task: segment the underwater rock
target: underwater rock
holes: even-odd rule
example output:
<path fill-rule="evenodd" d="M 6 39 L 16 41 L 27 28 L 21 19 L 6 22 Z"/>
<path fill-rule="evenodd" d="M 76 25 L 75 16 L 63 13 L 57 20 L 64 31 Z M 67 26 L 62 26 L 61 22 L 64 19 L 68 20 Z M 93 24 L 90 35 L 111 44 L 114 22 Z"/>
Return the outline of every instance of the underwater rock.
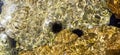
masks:
<path fill-rule="evenodd" d="M 110 21 L 109 25 L 114 26 L 120 28 L 120 19 L 117 19 L 115 16 L 115 14 L 112 14 L 111 18 L 110 16 Z"/>
<path fill-rule="evenodd" d="M 16 55 L 16 54 L 12 52 L 17 52 L 15 48 L 17 48 L 13 45 L 17 45 L 12 43 L 14 43 L 12 39 L 6 34 L 5 33 L 1 33 L 0 36 L 0 55 Z M 14 50 L 13 51 L 13 49 L 14 49 Z"/>
<path fill-rule="evenodd" d="M 83 34 L 83 31 L 79 29 L 75 29 L 71 31 L 73 32 L 71 33 L 73 33 L 79 36 L 80 38 Z"/>
<path fill-rule="evenodd" d="M 52 24 L 52 29 L 51 27 L 52 32 L 57 33 L 61 31 L 63 29 L 62 24 L 62 22 L 61 24 L 58 20 L 58 22 L 56 22 Z"/>
<path fill-rule="evenodd" d="M 5 29 L 0 29 L 2 30 L 11 38 L 14 40 L 12 44 L 14 45 L 12 46 L 17 48 L 11 48 L 9 44 L 10 41 L 9 40 L 7 44 L 2 44 L 2 40 L 0 43 L 3 48 L 5 48 L 5 50 L 2 51 L 4 52 L 0 52 L 1 55 L 5 54 L 8 55 L 11 53 L 11 51 L 15 49 L 20 50 L 18 55 L 28 55 L 26 54 L 33 55 L 40 55 L 38 54 L 45 55 L 51 55 L 49 54 L 56 55 L 61 55 L 59 54 L 68 55 L 92 55 L 105 55 L 106 49 L 105 51 L 106 47 L 108 49 L 113 47 L 120 46 L 116 44 L 116 46 L 112 45 L 115 43 L 112 43 L 110 47 L 108 47 L 110 43 L 111 42 L 114 40 L 114 36 L 116 39 L 115 40 L 120 36 L 114 33 L 118 33 L 120 32 L 116 30 L 117 28 L 105 25 L 109 23 L 108 22 L 110 17 L 110 14 L 107 9 L 105 9 L 103 5 L 105 5 L 103 0 L 60 0 L 49 0 L 51 1 L 43 0 L 14 0 L 16 1 L 10 0 L 4 0 L 5 3 L 4 4 L 2 9 L 3 11 L 0 16 L 0 22 Z M 51 30 L 50 24 L 56 21 L 61 21 L 62 25 L 66 27 L 65 29 L 61 29 L 61 26 L 58 33 L 53 33 Z M 78 35 L 77 35 L 70 30 L 75 29 L 77 28 L 83 30 L 84 33 L 85 34 L 80 37 L 82 38 L 78 38 Z M 5 45 L 9 46 L 8 50 L 6 51 L 6 48 L 7 49 Z M 116 43 L 120 43 L 119 41 L 114 41 Z M 118 37 L 116 37 L 113 34 L 117 35 Z M 4 53 L 7 52 L 8 52 L 8 54 Z M 5 39 L 3 42 L 6 41 Z M 13 54 L 14 52 L 14 51 L 12 52 Z"/>
<path fill-rule="evenodd" d="M 69 33 L 69 30 L 63 30 L 54 37 L 56 37 L 55 40 L 52 45 L 47 44 L 43 46 L 38 46 L 40 47 L 35 48 L 31 51 L 20 51 L 19 54 L 20 55 L 29 53 L 31 55 L 35 54 L 36 55 L 40 55 L 38 54 L 45 55 L 50 55 L 48 54 L 57 55 L 62 55 L 67 54 L 72 55 L 76 54 L 77 55 L 84 55 L 82 54 L 88 55 L 86 54 L 90 55 L 94 55 L 96 54 L 101 55 L 105 55 L 109 54 L 109 52 L 112 54 L 118 54 L 119 52 L 119 48 L 120 44 L 119 39 L 120 41 L 119 36 L 119 32 L 116 32 L 116 29 L 118 28 L 108 26 L 104 26 L 104 28 L 99 27 L 99 28 L 95 30 L 96 29 L 90 29 L 98 32 L 96 33 L 98 34 L 94 36 L 96 37 L 92 37 L 92 35 L 90 36 L 87 34 L 91 33 L 95 34 L 96 32 L 92 32 L 87 30 L 84 31 L 88 31 L 85 35 L 80 38 L 76 38 L 75 40 L 73 39 L 67 38 L 72 36 L 69 36 L 73 33 L 71 31 L 71 34 L 67 34 Z M 105 31 L 101 32 L 101 28 L 102 29 L 104 30 L 105 27 L 105 30 L 108 30 L 111 28 L 113 30 L 110 31 L 105 32 L 107 31 Z M 111 31 L 112 31 L 113 36 L 110 35 L 106 36 L 107 34 L 111 34 Z M 86 36 L 91 37 L 93 38 L 85 39 L 85 37 L 88 37 Z M 60 33 L 64 33 L 67 35 L 66 38 L 64 34 L 60 34 Z M 73 36 L 76 37 L 77 37 L 77 35 Z M 61 35 L 63 37 L 60 37 Z M 58 36 L 59 34 L 60 36 Z M 116 33 L 118 34 L 115 34 Z M 65 42 L 66 41 L 68 42 Z M 114 50 L 116 51 L 113 51 Z M 30 53 L 31 52 L 33 53 Z"/>
<path fill-rule="evenodd" d="M 54 40 L 56 43 L 68 43 L 73 41 L 77 39 L 79 37 L 75 34 L 74 34 L 68 30 L 63 30 L 59 33 L 58 33 Z"/>
<path fill-rule="evenodd" d="M 4 2 L 0 0 L 0 15 L 2 11 L 2 7 L 4 3 L 2 3 Z"/>

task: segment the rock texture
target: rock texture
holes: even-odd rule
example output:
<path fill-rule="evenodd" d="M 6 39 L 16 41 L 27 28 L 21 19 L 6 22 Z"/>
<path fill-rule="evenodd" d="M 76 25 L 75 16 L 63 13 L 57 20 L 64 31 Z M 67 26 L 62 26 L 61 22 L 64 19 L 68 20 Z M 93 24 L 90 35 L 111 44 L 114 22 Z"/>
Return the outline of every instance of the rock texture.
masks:
<path fill-rule="evenodd" d="M 66 54 L 66 55 L 119 55 L 119 50 L 120 48 L 119 47 L 120 46 L 120 42 L 119 41 L 120 41 L 119 34 L 120 34 L 120 32 L 118 31 L 119 29 L 114 27 L 110 27 L 110 26 L 94 27 L 93 29 L 89 29 L 89 30 L 84 30 L 88 32 L 85 32 L 85 35 L 83 35 L 82 37 L 79 37 L 76 35 L 72 33 L 72 34 L 68 34 L 69 32 L 68 30 L 64 30 L 57 34 L 55 37 L 56 37 L 52 43 L 48 43 L 47 45 L 42 46 L 35 48 L 32 51 L 21 51 L 21 52 L 19 52 L 19 55 L 22 55 L 23 54 L 23 55 L 28 55 L 29 52 L 29 55 L 65 55 Z M 78 37 L 78 38 L 75 39 L 75 37 Z M 60 33 L 64 33 L 64 34 L 60 34 Z M 74 36 L 71 36 L 73 34 Z M 71 37 L 72 39 L 69 39 Z M 59 37 L 58 35 L 60 35 Z M 74 37 L 73 39 L 72 37 Z M 65 41 L 67 41 L 67 43 Z M 63 37 L 65 37 L 63 38 Z M 56 38 L 58 38 L 56 39 Z M 106 31 L 105 31 L 106 30 Z M 66 35 L 65 35 L 66 34 Z M 67 34 L 68 34 L 68 35 Z"/>
<path fill-rule="evenodd" d="M 2 11 L 0 15 L 0 23 L 2 28 L 0 28 L 0 30 L 2 30 L 0 35 L 0 46 L 4 48 L 0 48 L 1 49 L 0 52 L 1 55 L 34 55 L 65 55 L 63 54 L 70 55 L 105 55 L 108 51 L 119 49 L 119 28 L 112 27 L 106 25 L 110 22 L 109 21 L 110 14 L 106 8 L 106 2 L 103 0 L 59 0 L 15 0 L 1 0 L 4 4 L 2 8 Z M 61 32 L 57 33 L 56 34 L 51 31 L 51 24 L 56 21 L 60 21 L 63 25 L 64 29 Z M 82 37 L 78 38 L 78 36 L 70 31 L 73 29 L 77 29 L 76 28 L 84 31 L 84 35 Z M 11 41 L 7 41 L 10 37 L 16 41 L 16 46 L 15 48 L 11 48 Z"/>

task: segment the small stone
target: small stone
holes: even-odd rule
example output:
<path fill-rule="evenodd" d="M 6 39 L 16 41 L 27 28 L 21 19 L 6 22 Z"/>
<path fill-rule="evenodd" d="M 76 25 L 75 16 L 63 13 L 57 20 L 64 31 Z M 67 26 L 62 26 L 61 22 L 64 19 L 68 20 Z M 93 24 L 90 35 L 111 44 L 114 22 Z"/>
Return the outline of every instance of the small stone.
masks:
<path fill-rule="evenodd" d="M 79 37 L 83 35 L 83 31 L 79 29 L 76 29 L 72 30 L 73 33 L 78 35 Z"/>
<path fill-rule="evenodd" d="M 99 15 L 95 15 L 95 18 L 100 19 L 101 17 Z"/>
<path fill-rule="evenodd" d="M 0 27 L 0 32 L 5 31 L 5 28 L 4 27 Z"/>
<path fill-rule="evenodd" d="M 14 40 L 14 39 L 9 37 L 9 41 L 10 41 L 11 48 L 15 48 L 16 46 L 16 40 Z"/>
<path fill-rule="evenodd" d="M 52 31 L 52 32 L 57 33 L 61 31 L 62 29 L 62 23 L 61 23 L 58 21 L 52 24 L 52 29 L 51 27 Z"/>

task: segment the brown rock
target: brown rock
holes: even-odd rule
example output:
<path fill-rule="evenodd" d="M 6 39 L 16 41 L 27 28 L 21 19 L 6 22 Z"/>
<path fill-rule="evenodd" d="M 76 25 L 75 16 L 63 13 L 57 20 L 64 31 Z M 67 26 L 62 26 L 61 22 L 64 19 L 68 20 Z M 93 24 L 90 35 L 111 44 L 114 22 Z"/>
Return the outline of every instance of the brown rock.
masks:
<path fill-rule="evenodd" d="M 68 43 L 77 39 L 78 36 L 75 34 L 74 34 L 68 30 L 64 29 L 66 30 L 64 30 L 57 34 L 56 39 L 55 37 L 55 42 L 60 43 Z"/>

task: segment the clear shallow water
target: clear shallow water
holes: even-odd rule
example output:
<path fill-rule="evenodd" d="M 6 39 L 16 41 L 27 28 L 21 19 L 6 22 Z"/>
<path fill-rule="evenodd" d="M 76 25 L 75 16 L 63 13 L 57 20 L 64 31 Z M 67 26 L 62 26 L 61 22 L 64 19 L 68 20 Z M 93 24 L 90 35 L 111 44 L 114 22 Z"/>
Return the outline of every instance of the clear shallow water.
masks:
<path fill-rule="evenodd" d="M 93 28 L 97 26 L 101 26 L 105 24 L 106 25 L 108 24 L 110 15 L 108 11 L 107 10 L 103 8 L 105 4 L 104 5 L 103 0 L 101 0 L 101 2 L 98 1 L 100 0 L 80 0 L 79 2 L 76 0 L 75 1 L 69 0 L 62 1 L 54 0 L 50 1 L 40 0 L 32 1 L 27 0 L 21 1 L 16 1 L 17 5 L 11 2 L 8 2 L 8 0 L 5 0 L 5 3 L 3 11 L 1 20 L 0 20 L 2 25 L 6 28 L 5 32 L 3 36 L 1 39 L 4 38 L 3 40 L 7 40 L 4 36 L 7 32 L 8 35 L 16 40 L 17 40 L 18 44 L 19 43 L 21 44 L 16 47 L 23 50 L 30 50 L 39 46 L 46 44 L 50 44 L 55 37 L 56 34 L 52 33 L 50 29 L 51 27 L 51 23 L 55 22 L 56 21 L 61 21 L 61 22 L 65 28 L 71 30 L 76 28 L 80 28 L 84 30 L 88 30 Z M 94 16 L 98 15 L 97 16 L 101 17 L 99 18 Z M 96 32 L 97 34 L 97 31 Z"/>

